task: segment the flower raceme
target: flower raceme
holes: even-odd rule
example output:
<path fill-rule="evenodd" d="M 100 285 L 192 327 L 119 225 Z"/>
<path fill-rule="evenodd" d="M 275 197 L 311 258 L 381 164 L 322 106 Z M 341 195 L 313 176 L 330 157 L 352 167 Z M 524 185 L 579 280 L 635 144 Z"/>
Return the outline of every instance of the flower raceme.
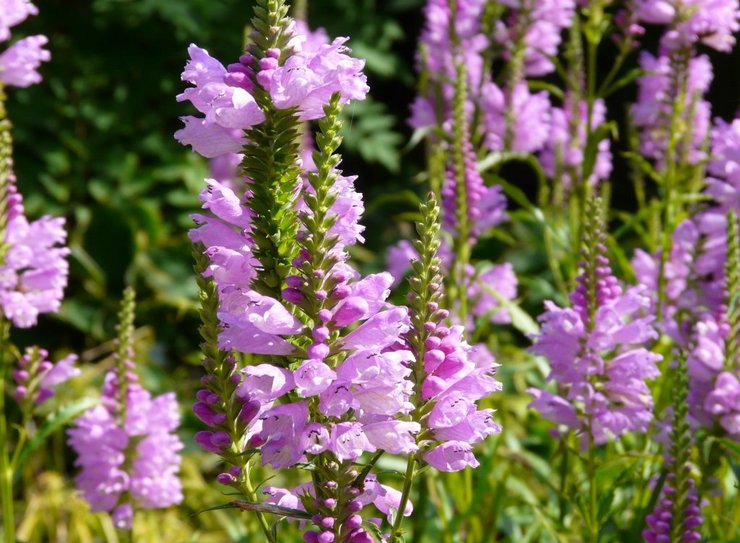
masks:
<path fill-rule="evenodd" d="M 391 519 L 399 506 L 407 516 L 413 507 L 396 491 L 377 482 L 372 473 L 360 477 L 353 465 L 364 453 L 412 455 L 420 451 L 431 465 L 450 472 L 477 465 L 469 445 L 497 430 L 489 410 L 477 411 L 474 401 L 499 388 L 491 375 L 495 366 L 490 356 L 476 358 L 462 337 L 462 327 L 430 326 L 428 365 L 423 383 L 415 379 L 416 357 L 406 340 L 413 326 L 408 309 L 388 302 L 393 278 L 388 272 L 363 276 L 350 265 L 347 247 L 362 241 L 362 197 L 353 190 L 354 178 L 341 175 L 338 154 L 341 104 L 365 97 L 367 89 L 361 61 L 349 57 L 344 38 L 329 42 L 324 33 L 300 34 L 301 27 L 276 16 L 269 27 L 278 33 L 261 41 L 283 45 L 263 49 L 251 44 L 238 65 L 223 66 L 194 45 L 183 78 L 195 85 L 179 97 L 190 101 L 206 117 L 189 121 L 177 137 L 207 157 L 227 157 L 243 148 L 242 171 L 254 171 L 257 177 L 228 174 L 206 181 L 208 188 L 201 193 L 204 212 L 195 216 L 196 226 L 189 236 L 204 252 L 198 255 L 204 303 L 202 314 L 206 374 L 193 411 L 209 428 L 195 436 L 198 443 L 232 465 L 218 477 L 219 482 L 240 488 L 250 501 L 257 499 L 248 482 L 250 457 L 259 453 L 262 463 L 277 469 L 312 464 L 315 475 L 313 482 L 291 491 L 267 487 L 268 501 L 310 512 L 313 527 L 304 534 L 305 541 L 371 542 L 359 512 L 372 502 Z M 315 152 L 301 161 L 299 148 L 269 131 L 280 122 L 286 127 L 308 120 L 320 120 Z M 253 162 L 262 151 L 256 141 L 275 146 L 274 172 L 263 176 Z M 259 183 L 272 183 L 287 196 L 273 222 L 267 221 L 268 207 L 278 200 Z M 274 276 L 266 276 L 266 268 L 283 249 L 290 256 L 289 265 Z M 416 420 L 412 414 L 421 400 L 435 407 L 426 419 Z M 255 363 L 242 368 L 230 354 L 235 351 L 255 356 Z M 191 125 L 210 135 L 192 137 Z M 281 222 L 280 215 L 295 217 L 296 221 Z M 293 236 L 283 243 L 281 234 Z M 264 253 L 269 245 L 276 253 Z"/>
<path fill-rule="evenodd" d="M 67 283 L 69 249 L 62 245 L 66 239 L 66 232 L 64 228 L 64 219 L 45 216 L 35 221 L 29 222 L 25 216 L 22 198 L 15 188 L 12 178 L 5 194 L 8 208 L 7 222 L 4 234 L 5 255 L 0 261 L 0 311 L 19 328 L 27 328 L 36 325 L 39 314 L 59 311 L 64 289 Z"/>
<path fill-rule="evenodd" d="M 192 146 L 195 151 L 208 158 L 240 152 L 245 142 L 243 131 L 265 121 L 265 113 L 259 106 L 254 96 L 257 84 L 270 96 L 273 106 L 278 109 L 296 108 L 301 120 L 317 119 L 323 116 L 323 108 L 334 93 L 339 92 L 341 96 L 340 102 L 345 103 L 350 100 L 363 100 L 367 92 L 366 76 L 362 72 L 364 61 L 350 57 L 346 46 L 347 38 L 338 38 L 330 43 L 322 43 L 322 35 L 309 35 L 296 33 L 284 53 L 277 49 L 270 50 L 265 58 L 258 60 L 258 70 L 254 69 L 255 59 L 249 54 L 242 55 L 237 62 L 224 67 L 219 61 L 211 57 L 206 50 L 191 44 L 189 48 L 190 59 L 181 78 L 194 86 L 177 96 L 178 101 L 189 101 L 204 117 L 182 117 L 186 126 L 174 135 L 181 143 Z"/>
<path fill-rule="evenodd" d="M 75 479 L 77 486 L 93 511 L 106 511 L 110 513 L 115 526 L 122 529 L 131 529 L 136 509 L 165 508 L 179 503 L 183 500 L 182 486 L 178 476 L 181 460 L 180 454 L 183 444 L 175 433 L 180 423 L 179 407 L 174 393 L 166 393 L 154 398 L 138 381 L 133 343 L 134 319 L 134 290 L 126 289 L 120 316 L 116 368 L 106 374 L 102 390 L 101 403 L 84 413 L 68 431 L 69 443 L 78 455 L 75 463 L 81 470 Z"/>
<path fill-rule="evenodd" d="M 539 318 L 542 330 L 534 339 L 533 352 L 548 359 L 552 368 L 547 380 L 558 384 L 556 393 L 538 389 L 529 389 L 535 398 L 531 405 L 547 419 L 585 435 L 590 432 L 596 444 L 603 444 L 611 437 L 619 437 L 630 431 L 646 432 L 651 421 L 653 402 L 646 380 L 655 379 L 660 374 L 656 364 L 662 357 L 643 347 L 658 336 L 652 325 L 653 317 L 645 315 L 651 302 L 643 287 L 632 287 L 623 292 L 609 266 L 601 237 L 598 233 L 589 254 L 584 270 L 578 278 L 578 286 L 571 295 L 572 308 L 561 308 L 549 301 L 545 303 L 546 310 Z"/>

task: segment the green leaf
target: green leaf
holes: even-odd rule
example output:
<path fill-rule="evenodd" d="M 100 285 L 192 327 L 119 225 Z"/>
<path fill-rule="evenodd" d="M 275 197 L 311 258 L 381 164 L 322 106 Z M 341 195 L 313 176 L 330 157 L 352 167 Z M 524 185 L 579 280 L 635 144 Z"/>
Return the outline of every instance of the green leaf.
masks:
<path fill-rule="evenodd" d="M 224 505 L 218 506 L 204 510 L 205 511 L 216 509 L 230 508 L 236 508 L 245 511 L 252 511 L 272 514 L 285 517 L 300 519 L 310 519 L 311 515 L 305 511 L 276 505 L 263 503 L 259 503 L 237 500 Z"/>
<path fill-rule="evenodd" d="M 734 441 L 727 438 L 721 438 L 719 440 L 723 447 L 724 447 L 735 455 L 740 459 L 740 443 Z"/>
<path fill-rule="evenodd" d="M 612 137 L 616 138 L 618 131 L 616 123 L 612 121 L 600 125 L 591 133 L 586 145 L 584 152 L 583 173 L 583 179 L 588 179 L 592 174 L 596 161 L 598 153 L 598 145 L 602 140 L 607 138 L 611 135 Z"/>
<path fill-rule="evenodd" d="M 486 284 L 481 284 L 484 291 L 494 297 L 501 307 L 507 311 L 511 317 L 513 326 L 521 332 L 527 335 L 539 333 L 539 327 L 535 320 L 527 313 L 515 302 L 507 299 L 491 286 Z"/>
<path fill-rule="evenodd" d="M 15 468 L 18 469 L 22 466 L 32 452 L 36 449 L 54 432 L 97 404 L 99 400 L 91 398 L 83 398 L 69 404 L 50 414 L 44 423 L 40 428 L 29 440 L 19 455 Z"/>
<path fill-rule="evenodd" d="M 606 98 L 618 90 L 631 83 L 638 77 L 644 73 L 644 70 L 638 68 L 634 68 L 629 71 L 621 78 L 608 87 L 601 95 L 602 98 Z"/>

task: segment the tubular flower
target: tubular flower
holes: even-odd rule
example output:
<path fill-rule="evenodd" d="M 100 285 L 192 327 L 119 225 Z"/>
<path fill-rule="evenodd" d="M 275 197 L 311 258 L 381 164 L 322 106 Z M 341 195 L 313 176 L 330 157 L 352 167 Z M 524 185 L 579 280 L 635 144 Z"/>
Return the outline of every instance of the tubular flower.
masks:
<path fill-rule="evenodd" d="M 546 311 L 539 318 L 542 332 L 534 338 L 533 352 L 548 359 L 552 368 L 547 380 L 557 384 L 557 393 L 536 389 L 529 389 L 535 398 L 532 404 L 545 418 L 583 433 L 590 432 L 596 444 L 603 444 L 611 437 L 619 437 L 630 431 L 645 432 L 652 418 L 653 399 L 646 381 L 660 376 L 656 363 L 662 358 L 642 346 L 658 336 L 652 325 L 653 317 L 644 316 L 651 302 L 643 287 L 632 287 L 623 292 L 612 272 L 604 254 L 606 250 L 598 230 L 586 245 L 587 262 L 578 278 L 578 285 L 571 295 L 572 308 L 561 308 L 549 301 L 545 303 Z"/>
<path fill-rule="evenodd" d="M 183 498 L 181 482 L 178 477 L 181 460 L 180 454 L 183 444 L 175 433 L 180 421 L 179 409 L 173 392 L 154 397 L 137 382 L 132 341 L 134 301 L 131 289 L 126 291 L 120 320 L 116 369 L 107 373 L 103 386 L 101 403 L 83 414 L 68 431 L 69 443 L 77 454 L 76 464 L 81 470 L 74 480 L 93 511 L 109 511 L 116 527 L 131 530 L 135 509 L 165 508 L 181 502 Z"/>
<path fill-rule="evenodd" d="M 504 19 L 497 22 L 495 38 L 502 46 L 510 48 L 506 53 L 507 60 L 520 54 L 524 76 L 542 76 L 552 72 L 555 68 L 550 59 L 558 54 L 562 31 L 570 27 L 575 13 L 575 0 L 504 0 L 500 3 L 512 10 Z"/>
<path fill-rule="evenodd" d="M 552 178 L 561 176 L 565 189 L 573 188 L 578 179 L 573 178 L 574 170 L 577 175 L 583 162 L 586 143 L 586 127 L 587 105 L 584 101 L 574 104 L 571 96 L 568 96 L 562 108 L 553 107 L 550 111 L 549 137 L 539 155 L 542 166 L 547 175 Z M 612 167 L 612 159 L 609 139 L 599 141 L 597 156 L 593 171 L 588 181 L 592 186 L 609 177 Z M 592 119 L 592 130 L 605 123 L 606 107 L 603 100 L 597 100 L 594 104 Z M 577 124 L 574 136 L 571 127 L 574 119 Z"/>
<path fill-rule="evenodd" d="M 0 53 L 0 83 L 10 86 L 25 87 L 41 82 L 42 77 L 37 71 L 41 63 L 50 60 L 50 53 L 44 47 L 48 42 L 47 37 L 42 35 L 33 35 L 19 40 Z M 20 23 L 30 15 L 35 15 L 39 12 L 36 7 L 27 0 L 0 0 L 0 42 L 7 41 L 10 37 L 10 28 Z"/>
<path fill-rule="evenodd" d="M 4 234 L 4 243 L 7 251 L 0 263 L 0 307 L 5 317 L 12 321 L 14 325 L 20 328 L 26 328 L 36 325 L 39 314 L 59 311 L 64 289 L 67 283 L 69 249 L 62 246 L 66 239 L 63 218 L 54 218 L 46 216 L 32 222 L 26 219 L 21 197 L 16 190 L 12 179 L 6 197 L 8 209 L 7 222 Z"/>
<path fill-rule="evenodd" d="M 48 353 L 45 349 L 29 348 L 23 356 L 18 360 L 17 369 L 13 374 L 16 385 L 14 396 L 16 400 L 22 403 L 28 402 L 33 405 L 39 405 L 45 402 L 55 394 L 55 388 L 59 385 L 80 374 L 80 370 L 75 366 L 77 355 L 69 355 L 54 363 L 48 360 Z"/>
<path fill-rule="evenodd" d="M 342 102 L 364 99 L 367 92 L 366 78 L 362 72 L 364 61 L 350 57 L 345 44 L 348 38 L 338 38 L 330 44 L 323 42 L 321 35 L 309 37 L 296 31 L 293 25 L 289 30 L 293 35 L 282 59 L 280 50 L 272 50 L 259 63 L 259 69 L 255 73 L 253 56 L 249 54 L 242 55 L 237 63 L 230 64 L 226 67 L 203 49 L 194 45 L 189 46 L 190 59 L 182 74 L 182 79 L 194 85 L 176 97 L 180 101 L 189 101 L 204 117 L 187 116 L 182 119 L 186 126 L 174 135 L 183 145 L 191 145 L 197 153 L 212 159 L 229 153 L 239 153 L 245 142 L 243 131 L 265 121 L 265 113 L 255 99 L 256 85 L 268 92 L 275 107 L 279 109 L 297 108 L 301 120 L 316 119 L 323 116 L 323 109 L 334 92 L 340 92 Z"/>
<path fill-rule="evenodd" d="M 662 45 L 667 48 L 674 49 L 693 45 L 700 42 L 719 51 L 730 52 L 735 44 L 734 34 L 740 30 L 740 5 L 737 0 L 638 0 L 635 7 L 638 17 L 646 23 L 665 25 L 671 25 L 671 29 L 663 36 Z"/>

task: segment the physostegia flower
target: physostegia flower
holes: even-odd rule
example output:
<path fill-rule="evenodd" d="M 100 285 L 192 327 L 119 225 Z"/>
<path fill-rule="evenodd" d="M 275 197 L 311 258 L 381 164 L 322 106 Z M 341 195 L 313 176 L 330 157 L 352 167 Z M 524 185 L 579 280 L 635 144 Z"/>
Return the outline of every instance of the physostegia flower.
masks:
<path fill-rule="evenodd" d="M 116 528 L 131 529 L 135 511 L 139 509 L 163 508 L 180 503 L 183 499 L 182 486 L 178 476 L 181 460 L 180 454 L 183 444 L 175 433 L 180 421 L 179 409 L 173 392 L 154 397 L 139 383 L 135 370 L 133 343 L 133 316 L 134 306 L 133 291 L 128 289 L 125 294 L 120 319 L 116 369 L 106 373 L 101 403 L 80 416 L 68 432 L 70 445 L 77 453 L 76 466 L 81 469 L 75 480 L 78 488 L 93 511 L 106 511 L 110 513 Z"/>

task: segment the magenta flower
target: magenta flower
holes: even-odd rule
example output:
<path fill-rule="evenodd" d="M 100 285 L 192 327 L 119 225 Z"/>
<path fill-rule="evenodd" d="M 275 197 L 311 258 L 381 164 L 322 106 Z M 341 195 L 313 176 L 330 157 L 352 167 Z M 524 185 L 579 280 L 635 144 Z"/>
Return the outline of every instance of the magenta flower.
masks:
<path fill-rule="evenodd" d="M 75 463 L 81 470 L 76 479 L 77 485 L 93 511 L 110 511 L 117 527 L 130 530 L 133 517 L 133 508 L 162 508 L 180 503 L 183 499 L 181 483 L 177 475 L 180 467 L 180 454 L 183 444 L 174 433 L 180 421 L 177 403 L 173 393 L 164 394 L 154 398 L 137 383 L 129 383 L 126 396 L 125 420 L 118 420 L 116 412 L 123 407 L 118 405 L 115 396 L 117 376 L 110 372 L 106 377 L 103 402 L 78 418 L 74 427 L 68 431 L 70 445 L 79 455 Z"/>
<path fill-rule="evenodd" d="M 26 353 L 18 360 L 18 368 L 13 374 L 16 385 L 14 396 L 19 402 L 28 402 L 34 405 L 40 405 L 53 396 L 57 386 L 79 375 L 81 371 L 75 366 L 77 355 L 69 355 L 54 363 L 48 360 L 48 352 L 43 349 L 27 349 Z"/>
<path fill-rule="evenodd" d="M 4 41 L 10 39 L 10 28 L 24 21 L 30 15 L 34 15 L 38 14 L 38 9 L 28 0 L 3 0 L 0 3 L 0 41 Z"/>
<path fill-rule="evenodd" d="M 259 85 L 269 93 L 274 106 L 280 109 L 297 108 L 300 120 L 316 119 L 323 116 L 324 109 L 333 93 L 340 92 L 343 103 L 353 100 L 364 100 L 368 90 L 365 76 L 362 72 L 364 61 L 350 57 L 346 45 L 347 38 L 337 38 L 331 44 L 323 42 L 325 35 L 320 33 L 308 35 L 298 33 L 308 30 L 304 27 L 293 26 L 294 35 L 290 42 L 291 53 L 281 64 L 275 55 L 261 59 L 259 72 L 255 74 L 251 66 L 253 58 L 247 54 L 241 56 L 238 63 L 230 64 L 226 67 L 205 50 L 194 45 L 189 46 L 190 58 L 182 74 L 182 79 L 194 85 L 177 96 L 178 101 L 189 101 L 204 117 L 187 116 L 182 118 L 186 126 L 175 133 L 176 139 L 185 145 L 191 145 L 195 151 L 210 159 L 231 153 L 239 153 L 245 143 L 243 131 L 263 122 L 266 116 L 254 98 L 255 85 Z"/>
<path fill-rule="evenodd" d="M 49 61 L 51 57 L 49 51 L 43 48 L 48 42 L 47 36 L 39 35 L 24 38 L 16 42 L 0 54 L 0 81 L 9 86 L 26 87 L 41 82 L 42 77 L 37 71 L 41 63 Z"/>
<path fill-rule="evenodd" d="M 551 179 L 560 174 L 561 181 L 566 189 L 573 187 L 576 180 L 572 179 L 571 171 L 574 167 L 578 172 L 584 160 L 584 151 L 586 144 L 586 127 L 587 105 L 583 100 L 578 104 L 573 104 L 573 99 L 569 95 L 561 108 L 555 107 L 551 108 L 550 136 L 540 153 L 540 161 L 544 170 Z M 598 152 L 594 169 L 588 181 L 592 186 L 609 177 L 612 169 L 612 156 L 610 150 L 610 143 L 608 139 L 602 139 L 598 145 Z M 603 100 L 597 100 L 594 104 L 592 119 L 592 130 L 605 123 L 606 107 Z M 577 125 L 575 137 L 572 133 L 572 124 L 575 117 Z"/>
<path fill-rule="evenodd" d="M 667 25 L 671 27 L 662 40 L 662 45 L 670 49 L 689 47 L 700 42 L 719 51 L 730 52 L 735 44 L 734 34 L 740 30 L 740 5 L 737 0 L 637 0 L 636 9 L 638 17 L 647 23 Z"/>
<path fill-rule="evenodd" d="M 36 325 L 39 314 L 59 311 L 64 289 L 67 283 L 69 249 L 62 246 L 66 239 L 63 218 L 54 218 L 46 216 L 29 223 L 24 214 L 22 199 L 11 182 L 8 199 L 8 221 L 4 236 L 8 248 L 0 267 L 0 308 L 6 318 L 19 328 L 26 328 Z"/>
<path fill-rule="evenodd" d="M 543 91 L 535 94 L 530 93 L 526 83 L 522 82 L 515 85 L 509 96 L 493 82 L 489 82 L 484 85 L 484 90 L 481 105 L 483 112 L 483 119 L 486 130 L 486 145 L 493 151 L 508 150 L 522 152 L 537 152 L 542 148 L 549 136 L 549 128 L 551 115 L 550 110 L 551 106 L 547 93 Z M 508 128 L 508 118 L 514 123 Z"/>
<path fill-rule="evenodd" d="M 558 384 L 556 393 L 545 390 L 529 389 L 535 398 L 531 405 L 545 417 L 558 424 L 569 427 L 581 433 L 591 432 L 597 445 L 631 431 L 646 432 L 652 417 L 653 400 L 646 381 L 660 376 L 656 363 L 663 357 L 649 351 L 644 345 L 658 336 L 652 325 L 652 317 L 644 316 L 651 300 L 640 287 L 633 287 L 623 293 L 603 256 L 597 256 L 599 264 L 595 274 L 598 279 L 595 313 L 591 316 L 588 311 L 590 295 L 583 274 L 579 278 L 579 285 L 571 296 L 573 308 L 560 308 L 550 301 L 546 302 L 546 311 L 539 318 L 542 332 L 534 338 L 533 352 L 548 359 L 552 370 L 546 380 Z"/>
<path fill-rule="evenodd" d="M 511 8 L 512 12 L 508 16 L 497 22 L 495 38 L 504 48 L 513 48 L 519 45 L 517 40 L 522 39 L 524 72 L 528 76 L 543 76 L 555 70 L 551 58 L 557 55 L 563 30 L 569 28 L 575 13 L 575 0 L 502 0 L 501 4 Z M 507 51 L 507 57 L 511 57 L 514 51 Z"/>
<path fill-rule="evenodd" d="M 35 35 L 18 40 L 0 54 L 0 82 L 8 86 L 25 87 L 38 83 L 43 79 L 37 71 L 41 63 L 50 60 L 50 53 L 43 48 L 48 42 L 47 36 Z M 27 0 L 0 0 L 0 42 L 10 39 L 10 28 L 18 24 L 30 15 L 35 15 L 39 12 L 36 7 Z"/>

